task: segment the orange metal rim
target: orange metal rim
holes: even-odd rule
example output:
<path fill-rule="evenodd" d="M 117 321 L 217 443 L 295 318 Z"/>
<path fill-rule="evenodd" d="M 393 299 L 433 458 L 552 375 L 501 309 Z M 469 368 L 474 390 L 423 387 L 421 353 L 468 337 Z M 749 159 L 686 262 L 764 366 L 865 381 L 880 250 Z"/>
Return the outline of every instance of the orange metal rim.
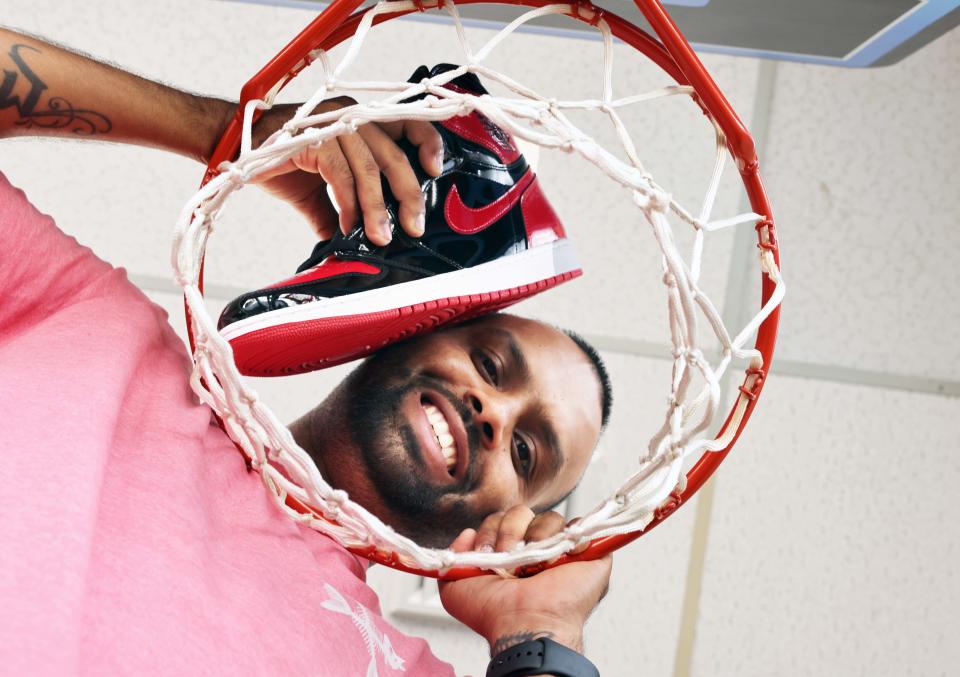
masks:
<path fill-rule="evenodd" d="M 718 124 L 724 133 L 753 211 L 766 217 L 758 227 L 758 246 L 771 252 L 779 267 L 780 257 L 772 211 L 761 178 L 753 139 L 688 43 L 657 0 L 633 0 L 657 34 L 655 38 L 625 19 L 583 0 L 572 4 L 567 16 L 594 26 L 601 17 L 606 21 L 615 37 L 645 55 L 679 84 L 693 86 L 699 104 Z M 243 86 L 237 113 L 224 132 L 208 165 L 203 184 L 217 175 L 220 163 L 234 158 L 239 149 L 244 105 L 247 101 L 264 98 L 279 82 L 283 86 L 309 64 L 309 52 L 318 49 L 328 50 L 353 36 L 362 17 L 368 10 L 356 11 L 364 0 L 334 0 L 327 8 L 250 80 Z M 687 482 L 683 493 L 675 492 L 655 513 L 653 520 L 641 531 L 596 539 L 577 555 L 565 555 L 554 561 L 524 567 L 515 572 L 521 576 L 528 576 L 564 563 L 599 559 L 650 531 L 691 498 L 713 474 L 733 447 L 755 408 L 773 357 L 780 312 L 778 306 L 759 327 L 754 347 L 763 355 L 763 370 L 746 374 L 741 390 L 748 398 L 746 409 L 727 447 L 718 452 L 706 452 L 687 473 Z M 414 574 L 451 580 L 489 573 L 480 569 L 465 567 L 442 572 L 408 567 L 399 562 L 395 554 L 368 546 L 350 550 L 372 561 Z M 557 3 L 547 0 L 456 0 L 457 4 L 503 4 L 537 8 Z M 765 275 L 761 275 L 761 306 L 770 299 L 776 285 Z M 373 20 L 376 25 L 426 8 L 380 14 Z M 717 437 L 726 433 L 733 416 L 732 408 Z M 768 241 L 764 242 L 759 234 L 760 225 L 768 227 Z M 746 390 L 747 377 L 756 375 L 756 381 Z"/>

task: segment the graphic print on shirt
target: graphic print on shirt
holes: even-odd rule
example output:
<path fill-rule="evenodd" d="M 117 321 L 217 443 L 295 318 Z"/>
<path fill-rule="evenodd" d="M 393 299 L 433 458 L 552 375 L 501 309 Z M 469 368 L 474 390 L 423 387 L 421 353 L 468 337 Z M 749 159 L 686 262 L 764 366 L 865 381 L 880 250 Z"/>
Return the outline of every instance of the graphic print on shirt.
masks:
<path fill-rule="evenodd" d="M 367 671 L 367 677 L 379 677 L 378 668 L 377 651 L 381 652 L 388 667 L 394 670 L 404 671 L 404 661 L 394 650 L 388 636 L 379 632 L 375 626 L 369 610 L 357 602 L 356 609 L 352 608 L 345 598 L 329 583 L 325 583 L 324 587 L 330 597 L 321 605 L 329 610 L 349 616 L 351 620 L 358 630 L 366 646 L 371 658 Z"/>

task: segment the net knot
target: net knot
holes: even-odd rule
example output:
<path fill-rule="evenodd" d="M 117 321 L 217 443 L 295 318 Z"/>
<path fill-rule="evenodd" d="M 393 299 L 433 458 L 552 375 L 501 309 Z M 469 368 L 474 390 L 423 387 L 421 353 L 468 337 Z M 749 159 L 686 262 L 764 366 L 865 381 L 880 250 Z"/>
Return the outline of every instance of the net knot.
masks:
<path fill-rule="evenodd" d="M 683 458 L 683 450 L 682 445 L 675 443 L 670 446 L 669 450 L 663 455 L 663 457 L 665 464 L 670 465 Z"/>
<path fill-rule="evenodd" d="M 750 401 L 756 400 L 764 383 L 766 370 L 761 367 L 751 367 L 746 370 L 746 378 L 743 384 L 739 387 L 739 391 Z"/>
<path fill-rule="evenodd" d="M 579 543 L 585 532 L 581 522 L 577 522 L 566 527 L 564 531 L 568 539 L 575 543 Z"/>
<path fill-rule="evenodd" d="M 236 186 L 242 186 L 248 179 L 248 175 L 244 170 L 233 163 L 226 162 L 220 165 L 221 173 L 227 174 L 227 180 L 232 184 Z"/>
<path fill-rule="evenodd" d="M 326 517 L 336 522 L 340 522 L 342 515 L 342 511 L 340 503 L 330 502 L 329 497 L 325 504 L 323 511 Z"/>
<path fill-rule="evenodd" d="M 456 553 L 449 550 L 444 550 L 439 553 L 440 565 L 441 570 L 447 570 L 453 567 L 455 563 Z"/>
<path fill-rule="evenodd" d="M 299 129 L 299 121 L 292 119 L 282 125 L 281 129 L 286 133 L 292 136 L 296 135 Z"/>
<path fill-rule="evenodd" d="M 754 225 L 757 232 L 759 241 L 757 246 L 762 250 L 773 251 L 778 248 L 775 226 L 772 219 L 767 218 L 759 221 Z M 766 228 L 766 239 L 764 239 L 763 228 Z"/>
<path fill-rule="evenodd" d="M 587 0 L 577 0 L 572 5 L 573 14 L 575 18 L 583 21 L 593 27 L 597 27 L 603 16 L 603 10 L 595 6 Z"/>
<path fill-rule="evenodd" d="M 661 505 L 654 510 L 654 518 L 658 520 L 664 519 L 671 514 L 681 505 L 682 500 L 681 489 L 674 489 Z"/>
<path fill-rule="evenodd" d="M 334 489 L 326 498 L 326 499 L 333 509 L 337 509 L 349 500 L 347 492 L 339 489 Z"/>
<path fill-rule="evenodd" d="M 651 190 L 634 190 L 634 203 L 643 211 L 649 213 L 666 213 L 669 209 L 672 198 L 669 194 L 661 190 Z"/>

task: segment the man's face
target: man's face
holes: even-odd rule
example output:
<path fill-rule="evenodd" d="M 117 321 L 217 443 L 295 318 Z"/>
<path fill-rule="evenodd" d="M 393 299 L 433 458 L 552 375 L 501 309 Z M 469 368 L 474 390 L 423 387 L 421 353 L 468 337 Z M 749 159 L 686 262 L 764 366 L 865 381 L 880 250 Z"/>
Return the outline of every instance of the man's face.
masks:
<path fill-rule="evenodd" d="M 444 547 L 464 528 L 477 526 L 489 514 L 523 503 L 538 511 L 553 504 L 574 488 L 589 460 L 601 428 L 601 387 L 590 360 L 569 337 L 543 324 L 508 315 L 496 315 L 389 348 L 363 363 L 326 401 L 292 427 L 299 442 L 313 455 L 328 481 L 398 530 L 426 545 Z"/>

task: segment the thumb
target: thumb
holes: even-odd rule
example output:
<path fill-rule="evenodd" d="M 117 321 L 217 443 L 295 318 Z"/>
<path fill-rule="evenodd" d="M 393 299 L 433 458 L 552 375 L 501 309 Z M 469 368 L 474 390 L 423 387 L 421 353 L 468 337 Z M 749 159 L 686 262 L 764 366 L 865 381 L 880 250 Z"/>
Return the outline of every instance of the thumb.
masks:
<path fill-rule="evenodd" d="M 465 552 L 469 551 L 473 548 L 476 538 L 477 533 L 475 529 L 467 528 L 461 532 L 449 547 L 449 549 L 455 552 Z"/>
<path fill-rule="evenodd" d="M 448 548 L 455 552 L 466 552 L 473 549 L 476 539 L 477 533 L 475 529 L 467 528 L 461 532 Z M 442 598 L 448 587 L 452 585 L 456 586 L 457 582 L 447 581 L 438 581 L 438 587 L 441 594 Z"/>

